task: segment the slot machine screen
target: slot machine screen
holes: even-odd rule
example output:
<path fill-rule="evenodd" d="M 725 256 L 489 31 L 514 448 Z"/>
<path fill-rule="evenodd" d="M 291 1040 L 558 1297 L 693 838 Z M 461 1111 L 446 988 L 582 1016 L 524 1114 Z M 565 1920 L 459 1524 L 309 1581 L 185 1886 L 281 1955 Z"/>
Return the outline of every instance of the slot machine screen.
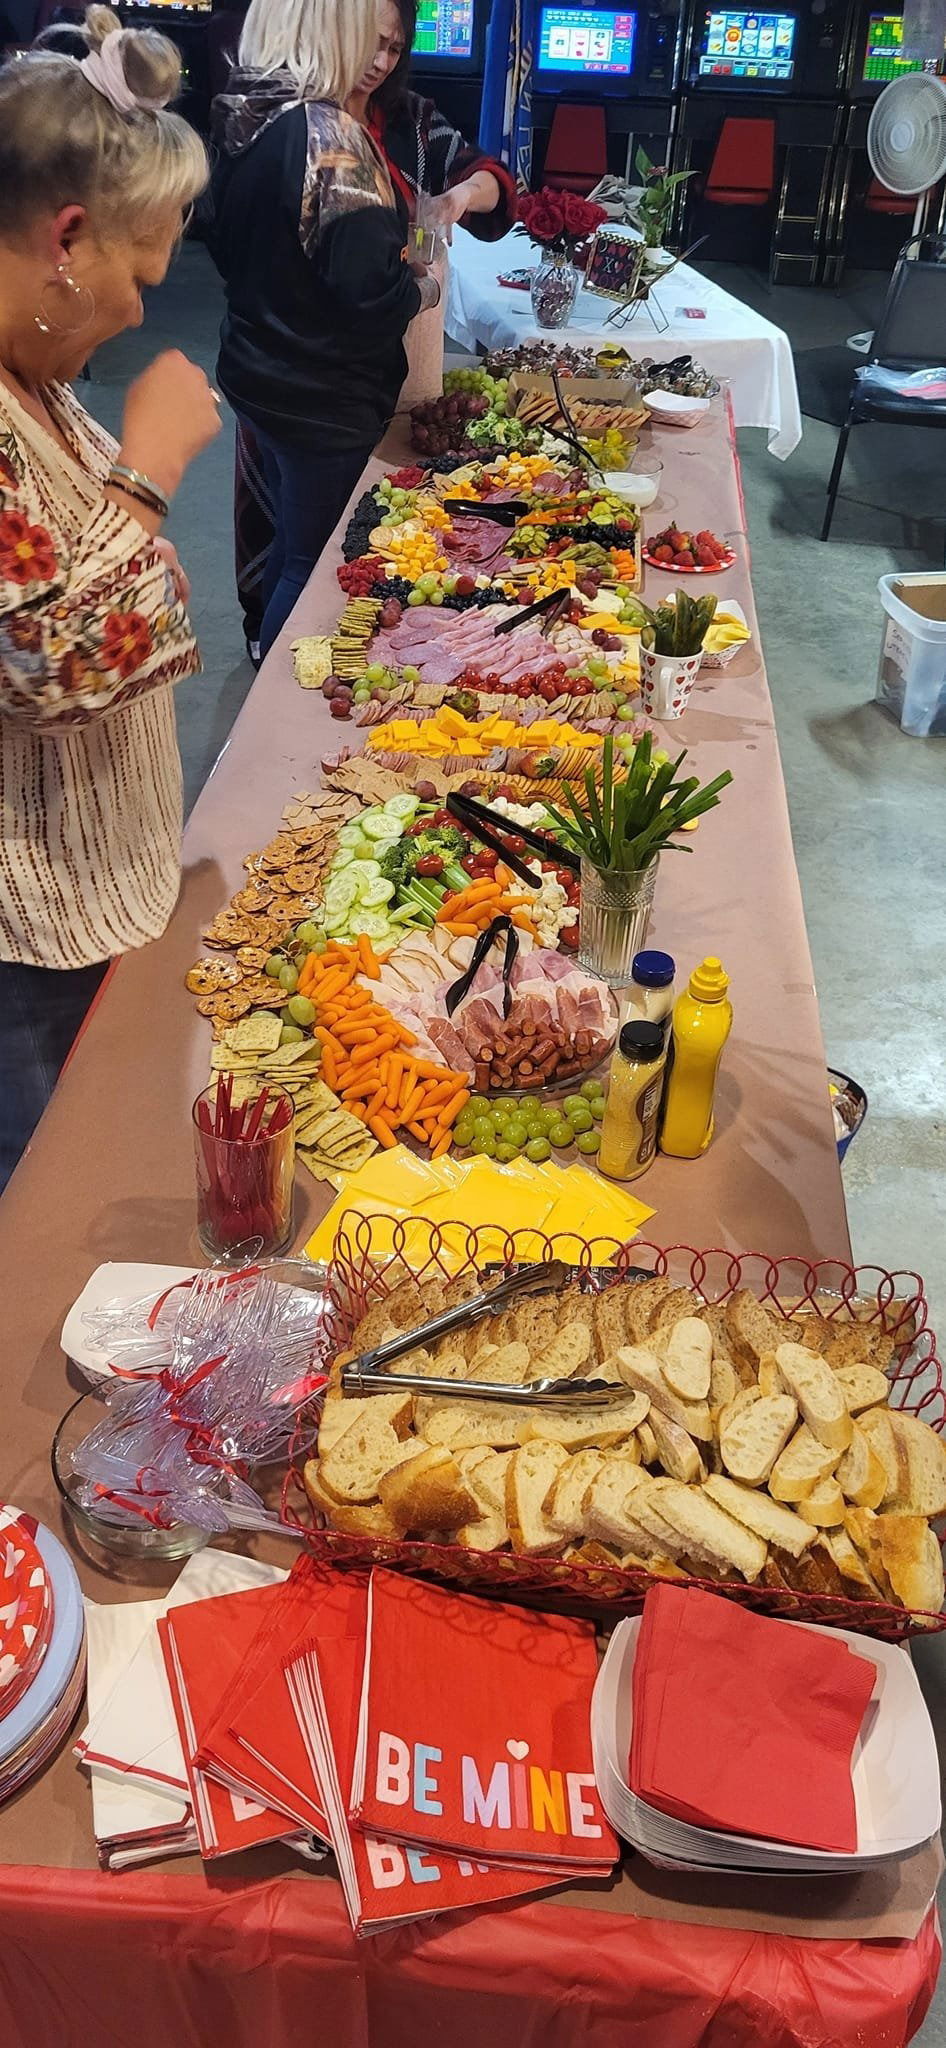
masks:
<path fill-rule="evenodd" d="M 887 83 L 905 73 L 923 69 L 921 58 L 908 58 L 903 53 L 903 17 L 899 14 L 871 14 L 869 18 L 866 49 L 861 77 L 865 83 Z"/>
<path fill-rule="evenodd" d="M 455 65 L 468 66 L 473 62 L 475 51 L 475 17 L 474 0 L 419 0 L 416 35 L 413 46 L 413 55 L 423 68 L 425 60 L 447 67 Z"/>
<path fill-rule="evenodd" d="M 638 17 L 634 11 L 543 4 L 540 17 L 536 68 L 539 80 L 551 88 L 554 80 L 585 81 L 599 89 L 626 83 L 632 76 Z"/>
<path fill-rule="evenodd" d="M 794 75 L 797 18 L 794 14 L 710 9 L 706 11 L 703 35 L 699 47 L 696 70 L 699 82 L 733 88 L 767 85 L 787 89 Z"/>

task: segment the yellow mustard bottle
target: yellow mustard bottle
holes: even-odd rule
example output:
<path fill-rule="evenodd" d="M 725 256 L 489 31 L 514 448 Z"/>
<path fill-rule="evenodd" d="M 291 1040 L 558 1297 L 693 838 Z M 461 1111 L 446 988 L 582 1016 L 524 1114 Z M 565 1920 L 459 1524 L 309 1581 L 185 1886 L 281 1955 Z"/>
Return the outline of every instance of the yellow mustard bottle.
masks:
<path fill-rule="evenodd" d="M 705 1151 L 712 1139 L 714 1127 L 714 1101 L 719 1063 L 732 1026 L 733 1012 L 727 993 L 729 978 L 717 957 L 709 956 L 692 972 L 687 989 L 677 1000 L 673 1009 L 671 1062 L 659 1140 L 660 1151 L 676 1157 L 695 1158 Z"/>
<path fill-rule="evenodd" d="M 622 1026 L 611 1063 L 606 1106 L 597 1158 L 598 1169 L 607 1176 L 624 1181 L 635 1179 L 647 1169 L 655 1154 L 666 1054 L 665 1031 L 660 1023 L 637 1020 Z"/>

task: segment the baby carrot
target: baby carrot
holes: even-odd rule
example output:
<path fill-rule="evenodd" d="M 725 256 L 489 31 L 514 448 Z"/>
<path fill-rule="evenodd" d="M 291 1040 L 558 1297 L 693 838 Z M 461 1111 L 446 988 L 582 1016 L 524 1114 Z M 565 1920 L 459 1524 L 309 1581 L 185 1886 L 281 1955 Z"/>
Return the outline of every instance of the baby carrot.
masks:
<path fill-rule="evenodd" d="M 353 1053 L 351 1059 L 351 1066 L 355 1070 L 379 1057 L 385 1052 L 394 1051 L 396 1044 L 393 1034 L 389 1033 L 374 1038 L 372 1045 L 361 1045 Z"/>
<path fill-rule="evenodd" d="M 371 980 L 380 980 L 380 969 L 369 938 L 364 933 L 358 936 L 357 948 L 361 969 Z"/>
<path fill-rule="evenodd" d="M 424 1097 L 424 1090 L 422 1085 L 418 1084 L 405 1103 L 401 1105 L 399 1114 L 402 1121 L 409 1124 L 423 1105 Z"/>
<path fill-rule="evenodd" d="M 374 1043 L 378 1033 L 370 1026 L 363 1026 L 353 1022 L 340 1022 L 335 1027 L 335 1034 L 342 1045 L 348 1047 Z"/>
<path fill-rule="evenodd" d="M 431 1158 L 436 1158 L 449 1150 L 452 1142 L 452 1135 L 450 1131 L 446 1131 L 431 1147 Z"/>
<path fill-rule="evenodd" d="M 479 936 L 480 926 L 476 924 L 447 918 L 444 922 L 444 928 L 453 936 Z"/>
<path fill-rule="evenodd" d="M 351 1101 L 347 1103 L 348 1112 L 361 1123 L 366 1123 L 366 1111 L 364 1105 L 356 1101 Z"/>
<path fill-rule="evenodd" d="M 400 1043 L 404 1046 L 411 1046 L 417 1043 L 416 1036 L 412 1033 L 404 1026 L 398 1023 L 392 1023 L 391 1030 L 396 1033 Z"/>
<path fill-rule="evenodd" d="M 334 1056 L 330 1045 L 323 1045 L 320 1067 L 321 1076 L 325 1083 L 334 1093 L 337 1089 L 337 1073 Z"/>
<path fill-rule="evenodd" d="M 387 1108 L 393 1111 L 397 1108 L 404 1065 L 403 1055 L 399 1053 L 392 1053 L 389 1057 L 388 1071 Z"/>
<path fill-rule="evenodd" d="M 463 1108 L 470 1099 L 470 1092 L 466 1089 L 460 1089 L 451 1097 L 439 1112 L 438 1121 L 440 1125 L 446 1127 L 452 1125 Z"/>
<path fill-rule="evenodd" d="M 396 1146 L 397 1140 L 387 1121 L 379 1114 L 364 1116 L 367 1126 L 383 1147 L 389 1149 Z"/>
<path fill-rule="evenodd" d="M 409 1131 L 423 1143 L 427 1144 L 429 1141 L 429 1133 L 425 1126 L 414 1120 L 407 1127 Z"/>
<path fill-rule="evenodd" d="M 384 1110 L 386 1095 L 386 1087 L 383 1082 L 375 1091 L 367 1105 L 367 1117 L 370 1124 L 371 1118 Z"/>
<path fill-rule="evenodd" d="M 336 1059 L 345 1059 L 344 1049 L 330 1030 L 320 1023 L 317 1023 L 314 1030 L 314 1035 L 324 1050 L 330 1050 Z"/>

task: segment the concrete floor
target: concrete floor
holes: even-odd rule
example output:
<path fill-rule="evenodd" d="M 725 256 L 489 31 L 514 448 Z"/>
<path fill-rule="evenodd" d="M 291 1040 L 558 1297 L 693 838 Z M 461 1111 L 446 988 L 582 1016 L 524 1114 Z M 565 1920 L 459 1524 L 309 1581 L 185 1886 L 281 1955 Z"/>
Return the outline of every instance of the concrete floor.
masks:
<path fill-rule="evenodd" d="M 946 741 L 908 739 L 872 701 L 883 624 L 876 579 L 891 570 L 943 568 L 946 527 L 940 436 L 920 431 L 865 426 L 853 434 L 830 544 L 817 541 L 836 429 L 806 417 L 803 442 L 784 465 L 769 457 L 761 431 L 740 433 L 755 592 L 775 706 L 829 1062 L 857 1077 L 870 1095 L 870 1115 L 844 1166 L 855 1257 L 924 1274 L 938 1325 L 946 1328 L 946 1280 L 941 1249 L 946 1216 L 946 919 L 941 883 L 946 866 L 946 806 L 942 803 Z M 251 681 L 233 590 L 230 557 L 230 426 L 195 467 L 176 501 L 169 530 L 194 582 L 193 616 L 204 653 L 205 675 L 178 689 L 178 716 L 189 803 L 199 791 Z M 165 287 L 152 298 L 144 329 L 103 349 L 82 395 L 108 425 L 117 427 L 125 385 L 160 347 L 176 344 L 213 370 L 220 291 L 204 249 L 187 245 Z M 806 351 L 821 351 L 874 322 L 885 280 L 873 272 L 854 278 L 840 294 L 766 285 L 758 275 L 727 265 L 708 267 L 723 286 L 787 329 L 802 372 Z M 946 1734 L 946 1654 L 939 1642 L 916 1653 L 931 1709 Z M 946 2048 L 946 1988 L 918 2037 L 923 2048 Z"/>

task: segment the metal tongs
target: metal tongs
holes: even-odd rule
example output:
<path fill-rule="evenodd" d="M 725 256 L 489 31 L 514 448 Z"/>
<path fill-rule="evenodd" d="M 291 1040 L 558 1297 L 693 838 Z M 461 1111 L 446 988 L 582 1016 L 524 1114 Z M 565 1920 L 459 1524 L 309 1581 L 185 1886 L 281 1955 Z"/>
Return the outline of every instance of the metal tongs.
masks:
<path fill-rule="evenodd" d="M 629 1394 L 626 1384 L 592 1379 L 555 1380 L 540 1378 L 524 1385 L 436 1377 L 386 1370 L 389 1363 L 405 1353 L 432 1343 L 465 1326 L 497 1313 L 522 1296 L 562 1289 L 574 1278 L 574 1269 L 559 1259 L 527 1266 L 492 1288 L 365 1353 L 342 1368 L 341 1385 L 343 1394 L 366 1395 L 402 1390 L 437 1396 L 484 1399 L 517 1405 L 533 1403 L 566 1407 L 576 1402 L 600 1403 Z"/>

